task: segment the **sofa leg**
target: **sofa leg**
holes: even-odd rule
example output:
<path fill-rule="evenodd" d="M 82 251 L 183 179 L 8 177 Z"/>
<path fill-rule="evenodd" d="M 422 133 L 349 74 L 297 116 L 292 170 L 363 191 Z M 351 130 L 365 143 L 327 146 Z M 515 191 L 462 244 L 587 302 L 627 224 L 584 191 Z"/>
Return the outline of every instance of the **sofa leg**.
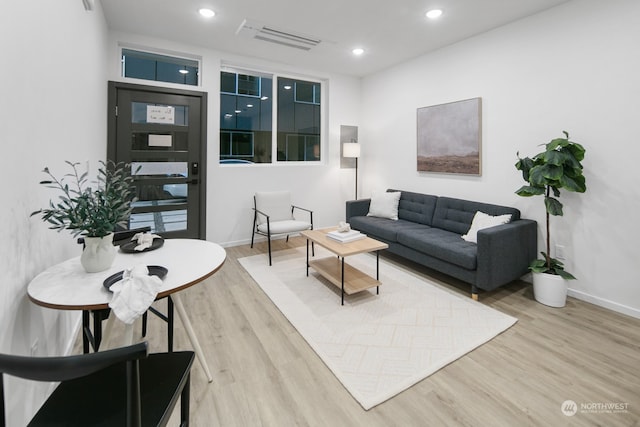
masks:
<path fill-rule="evenodd" d="M 477 286 L 473 285 L 472 284 L 471 295 L 471 296 L 474 301 L 478 301 L 478 290 Z"/>

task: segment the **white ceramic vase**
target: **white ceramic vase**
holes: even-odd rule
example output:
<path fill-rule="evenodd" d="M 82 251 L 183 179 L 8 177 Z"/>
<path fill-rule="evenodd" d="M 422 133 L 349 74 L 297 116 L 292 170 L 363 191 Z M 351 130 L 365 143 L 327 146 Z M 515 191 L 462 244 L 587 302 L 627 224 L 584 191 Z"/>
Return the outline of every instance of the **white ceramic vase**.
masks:
<path fill-rule="evenodd" d="M 566 305 L 566 301 L 568 290 L 568 281 L 560 276 L 546 273 L 533 273 L 533 282 L 534 296 L 535 300 L 545 305 L 553 307 L 563 307 Z"/>
<path fill-rule="evenodd" d="M 116 249 L 113 245 L 113 232 L 108 235 L 103 237 L 84 237 L 85 247 L 80 258 L 82 265 L 87 272 L 91 273 L 103 271 L 111 267 L 115 258 L 116 253 Z"/>

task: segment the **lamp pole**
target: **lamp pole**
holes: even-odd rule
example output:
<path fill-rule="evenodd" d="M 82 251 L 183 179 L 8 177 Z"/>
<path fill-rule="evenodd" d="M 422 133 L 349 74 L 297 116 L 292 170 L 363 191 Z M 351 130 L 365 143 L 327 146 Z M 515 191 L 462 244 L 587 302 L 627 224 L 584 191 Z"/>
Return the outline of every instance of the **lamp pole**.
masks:
<path fill-rule="evenodd" d="M 355 157 L 355 200 L 359 199 L 358 198 L 357 196 L 358 182 L 358 157 Z"/>

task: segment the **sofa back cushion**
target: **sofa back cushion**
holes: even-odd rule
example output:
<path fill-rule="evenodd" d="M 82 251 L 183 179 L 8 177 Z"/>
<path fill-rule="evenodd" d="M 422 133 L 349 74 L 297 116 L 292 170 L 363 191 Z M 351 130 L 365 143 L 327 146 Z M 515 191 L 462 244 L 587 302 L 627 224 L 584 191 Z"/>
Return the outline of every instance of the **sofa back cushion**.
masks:
<path fill-rule="evenodd" d="M 474 216 L 478 210 L 492 216 L 511 214 L 511 222 L 520 219 L 520 211 L 514 208 L 466 200 L 444 197 L 439 197 L 436 204 L 432 226 L 462 235 L 468 232 Z"/>
<path fill-rule="evenodd" d="M 431 226 L 434 212 L 436 206 L 437 196 L 423 194 L 398 190 L 387 190 L 390 191 L 401 191 L 401 195 L 398 208 L 398 218 L 401 219 Z"/>

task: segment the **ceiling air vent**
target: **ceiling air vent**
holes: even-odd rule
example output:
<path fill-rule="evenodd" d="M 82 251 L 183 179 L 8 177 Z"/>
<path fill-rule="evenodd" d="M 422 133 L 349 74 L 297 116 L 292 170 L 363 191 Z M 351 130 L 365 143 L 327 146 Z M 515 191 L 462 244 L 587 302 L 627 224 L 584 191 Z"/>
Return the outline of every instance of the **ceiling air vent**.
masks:
<path fill-rule="evenodd" d="M 321 40 L 315 37 L 299 34 L 265 25 L 254 21 L 250 21 L 245 19 L 237 30 L 236 35 L 248 37 L 306 51 L 310 50 L 319 44 Z"/>

